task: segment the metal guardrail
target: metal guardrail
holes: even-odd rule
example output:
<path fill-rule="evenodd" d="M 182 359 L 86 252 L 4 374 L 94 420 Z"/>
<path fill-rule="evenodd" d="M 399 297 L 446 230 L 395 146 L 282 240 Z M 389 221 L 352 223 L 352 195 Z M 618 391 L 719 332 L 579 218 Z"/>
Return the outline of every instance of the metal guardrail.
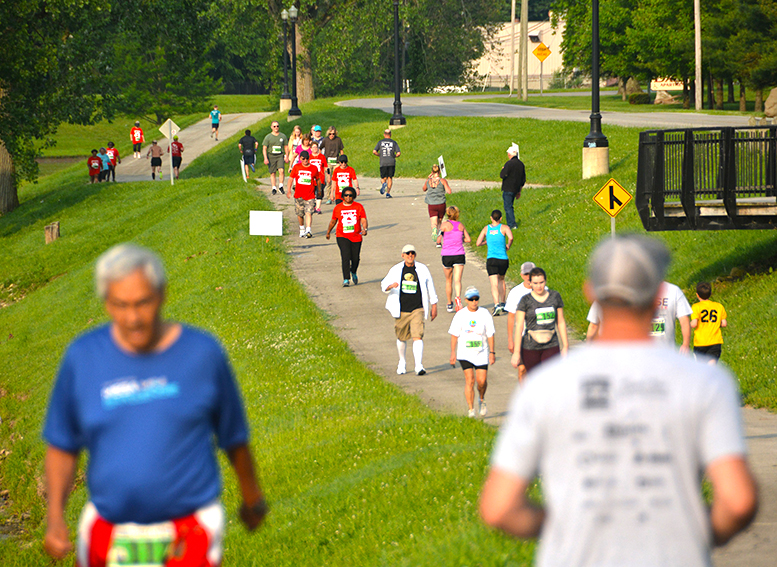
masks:
<path fill-rule="evenodd" d="M 683 129 L 647 131 L 640 133 L 636 197 L 635 202 L 644 227 L 649 231 L 674 230 L 760 229 L 777 227 L 777 200 L 775 186 L 777 179 L 777 126 L 763 127 Z"/>

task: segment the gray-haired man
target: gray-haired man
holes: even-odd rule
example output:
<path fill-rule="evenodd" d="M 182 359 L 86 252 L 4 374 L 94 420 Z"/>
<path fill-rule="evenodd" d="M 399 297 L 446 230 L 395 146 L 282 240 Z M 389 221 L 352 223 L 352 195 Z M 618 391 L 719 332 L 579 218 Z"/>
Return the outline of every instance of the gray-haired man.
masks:
<path fill-rule="evenodd" d="M 96 288 L 112 321 L 79 337 L 67 348 L 51 397 L 43 434 L 48 445 L 45 464 L 48 499 L 48 522 L 44 546 L 49 555 L 61 559 L 72 549 L 64 514 L 80 451 L 89 451 L 87 477 L 90 499 L 83 511 L 79 527 L 77 565 L 92 567 L 94 558 L 124 557 L 128 562 L 162 564 L 170 558 L 168 549 L 182 554 L 183 564 L 220 565 L 225 514 L 218 499 L 221 489 L 213 437 L 227 453 L 237 475 L 244 502 L 239 514 L 249 529 L 256 529 L 268 510 L 254 471 L 242 401 L 227 358 L 219 342 L 204 332 L 160 317 L 167 282 L 160 259 L 148 250 L 126 243 L 108 250 L 96 263 Z M 142 548 L 145 560 L 136 555 Z"/>
<path fill-rule="evenodd" d="M 499 435 L 479 508 L 486 523 L 519 537 L 542 537 L 536 564 L 542 567 L 620 565 L 703 567 L 711 565 L 710 548 L 713 543 L 722 545 L 750 523 L 757 509 L 756 486 L 746 461 L 738 394 L 732 376 L 722 369 L 701 364 L 650 338 L 655 303 L 670 257 L 662 243 L 645 237 L 632 236 L 605 240 L 592 255 L 585 290 L 589 299 L 600 302 L 604 324 L 598 340 L 536 370 L 512 399 L 509 416 Z M 543 477 L 544 508 L 530 503 L 526 490 L 537 475 Z M 711 507 L 705 505 L 700 484 L 702 473 L 711 481 L 714 494 Z"/>

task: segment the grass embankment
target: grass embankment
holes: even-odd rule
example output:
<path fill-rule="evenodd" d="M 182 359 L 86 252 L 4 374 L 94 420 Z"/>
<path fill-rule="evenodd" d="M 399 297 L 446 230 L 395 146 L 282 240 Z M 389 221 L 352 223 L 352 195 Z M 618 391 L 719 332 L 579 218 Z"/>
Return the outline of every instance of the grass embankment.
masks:
<path fill-rule="evenodd" d="M 43 535 L 44 506 L 41 425 L 54 375 L 65 345 L 77 334 L 107 320 L 92 288 L 93 260 L 111 244 L 131 240 L 161 252 L 170 274 L 167 316 L 208 329 L 224 341 L 240 382 L 252 431 L 252 444 L 273 509 L 263 530 L 249 536 L 237 521 L 238 490 L 225 459 L 225 502 L 229 520 L 224 565 L 529 565 L 533 545 L 518 543 L 487 530 L 477 518 L 476 504 L 494 432 L 478 421 L 436 414 L 362 365 L 326 323 L 326 315 L 316 309 L 290 271 L 283 241 L 248 236 L 248 210 L 271 208 L 230 169 L 229 177 L 192 177 L 198 166 L 194 163 L 187 178 L 173 186 L 150 183 L 85 185 L 81 170 L 53 175 L 22 190 L 22 207 L 0 219 L 2 285 L 18 290 L 10 305 L 0 310 L 0 357 L 3 361 L 0 395 L 0 499 L 0 524 L 21 522 L 22 532 L 0 542 L 0 565 L 11 567 L 50 565 L 38 544 Z M 67 514 L 72 529 L 86 497 L 83 475 L 79 475 Z M 54 220 L 61 221 L 62 239 L 44 247 L 43 225 Z M 217 153 L 235 145 L 235 138 L 218 147 Z"/>

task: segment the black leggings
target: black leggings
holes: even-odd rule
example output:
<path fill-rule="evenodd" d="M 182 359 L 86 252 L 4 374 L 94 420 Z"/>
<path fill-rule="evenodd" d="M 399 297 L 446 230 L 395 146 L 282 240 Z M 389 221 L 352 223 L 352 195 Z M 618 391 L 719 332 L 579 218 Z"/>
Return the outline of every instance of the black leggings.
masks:
<path fill-rule="evenodd" d="M 337 243 L 340 250 L 343 278 L 345 280 L 351 280 L 350 274 L 356 274 L 360 260 L 360 251 L 362 242 L 353 242 L 347 238 L 343 237 L 336 237 Z"/>

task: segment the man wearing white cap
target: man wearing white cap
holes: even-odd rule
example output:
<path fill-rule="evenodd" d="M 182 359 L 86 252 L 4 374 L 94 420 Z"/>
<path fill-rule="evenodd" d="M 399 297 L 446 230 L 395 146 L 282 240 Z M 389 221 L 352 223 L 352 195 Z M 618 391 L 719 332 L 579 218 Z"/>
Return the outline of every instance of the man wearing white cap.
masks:
<path fill-rule="evenodd" d="M 452 321 L 448 332 L 451 336 L 451 350 L 450 363 L 453 367 L 458 359 L 464 372 L 465 378 L 465 397 L 468 407 L 468 417 L 476 417 L 475 404 L 474 388 L 477 383 L 480 416 L 486 416 L 487 410 L 484 398 L 487 388 L 487 378 L 488 366 L 495 363 L 494 335 L 495 331 L 493 319 L 488 310 L 479 306 L 480 291 L 471 285 L 465 292 L 466 308 L 458 311 Z"/>
<path fill-rule="evenodd" d="M 710 546 L 724 544 L 751 522 L 757 509 L 757 489 L 747 463 L 737 388 L 731 374 L 719 367 L 703 365 L 650 338 L 655 303 L 669 260 L 669 253 L 661 242 L 637 235 L 604 240 L 593 253 L 584 290 L 590 302 L 596 299 L 602 307 L 602 325 L 599 339 L 537 369 L 513 397 L 508 418 L 499 435 L 479 507 L 485 522 L 521 538 L 542 536 L 535 563 L 540 567 L 621 565 L 703 567 L 711 565 Z M 536 476 L 542 476 L 545 503 L 540 507 L 528 500 L 527 489 Z M 713 498 L 710 507 L 705 503 L 700 481 L 703 473 L 711 481 Z"/>
<path fill-rule="evenodd" d="M 500 175 L 502 181 L 503 203 L 505 211 L 505 223 L 512 229 L 517 229 L 517 225 L 514 210 L 514 201 L 520 197 L 521 190 L 526 181 L 525 167 L 523 163 L 519 158 L 519 147 L 515 142 L 506 150 L 509 158 L 501 170 Z"/>
<path fill-rule="evenodd" d="M 412 338 L 416 374 L 420 376 L 426 374 L 422 361 L 423 349 L 424 322 L 426 318 L 435 319 L 437 315 L 437 297 L 430 271 L 425 264 L 415 262 L 416 254 L 415 247 L 410 243 L 402 248 L 402 261 L 392 267 L 381 283 L 382 292 L 389 293 L 385 307 L 396 320 L 395 329 L 399 359 L 397 374 L 406 374 L 406 341 Z"/>

